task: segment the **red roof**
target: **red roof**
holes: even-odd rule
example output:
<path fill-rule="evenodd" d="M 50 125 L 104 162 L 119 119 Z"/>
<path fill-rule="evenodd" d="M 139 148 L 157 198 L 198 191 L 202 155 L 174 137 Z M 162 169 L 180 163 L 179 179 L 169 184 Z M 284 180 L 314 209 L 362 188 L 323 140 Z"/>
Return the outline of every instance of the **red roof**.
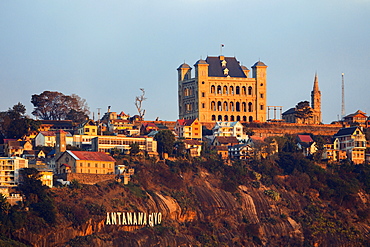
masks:
<path fill-rule="evenodd" d="M 299 140 L 302 142 L 309 142 L 307 143 L 312 142 L 313 142 L 313 140 L 310 135 L 298 135 Z"/>
<path fill-rule="evenodd" d="M 180 124 L 178 125 L 185 126 L 191 126 L 196 119 L 180 119 L 176 121 Z"/>
<path fill-rule="evenodd" d="M 100 161 L 115 162 L 116 160 L 114 158 L 107 154 L 103 152 L 98 152 L 80 151 L 66 151 L 69 153 L 77 159 L 82 160 L 87 160 Z"/>

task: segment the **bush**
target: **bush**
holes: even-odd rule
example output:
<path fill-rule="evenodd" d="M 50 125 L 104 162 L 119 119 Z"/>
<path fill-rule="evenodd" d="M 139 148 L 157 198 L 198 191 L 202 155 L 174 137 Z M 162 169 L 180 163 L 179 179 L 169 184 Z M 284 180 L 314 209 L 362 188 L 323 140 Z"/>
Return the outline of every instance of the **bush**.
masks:
<path fill-rule="evenodd" d="M 277 192 L 273 190 L 266 190 L 263 192 L 274 200 L 277 201 L 280 199 L 280 193 Z"/>

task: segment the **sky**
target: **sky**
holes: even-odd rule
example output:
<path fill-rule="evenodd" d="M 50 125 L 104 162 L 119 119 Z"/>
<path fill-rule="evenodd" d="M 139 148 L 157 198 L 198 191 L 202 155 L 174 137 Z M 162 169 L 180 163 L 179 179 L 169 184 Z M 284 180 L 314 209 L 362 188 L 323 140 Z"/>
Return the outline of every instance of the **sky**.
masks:
<path fill-rule="evenodd" d="M 243 0 L 125 0 L 84 0 L 44 1 L 13 0 L 0 2 L 0 111 L 6 110 L 19 102 L 25 105 L 30 116 L 32 111 L 31 96 L 47 90 L 61 92 L 67 95 L 76 94 L 85 99 L 97 119 L 98 108 L 105 113 L 109 105 L 113 111 L 136 115 L 135 98 L 141 94 L 140 87 L 145 89 L 147 99 L 142 103 L 146 111 L 145 120 L 176 120 L 178 116 L 177 85 L 177 69 L 184 61 L 192 66 L 201 58 L 220 55 L 220 45 L 224 44 L 223 55 L 233 57 L 249 68 L 259 60 L 267 64 L 267 105 L 272 106 L 283 106 L 283 111 L 295 106 L 299 101 L 309 100 L 316 72 L 322 97 L 322 114 L 324 124 L 340 119 L 342 72 L 345 80 L 345 111 L 347 115 L 360 109 L 370 115 L 370 0 L 261 0 L 257 1 Z"/>

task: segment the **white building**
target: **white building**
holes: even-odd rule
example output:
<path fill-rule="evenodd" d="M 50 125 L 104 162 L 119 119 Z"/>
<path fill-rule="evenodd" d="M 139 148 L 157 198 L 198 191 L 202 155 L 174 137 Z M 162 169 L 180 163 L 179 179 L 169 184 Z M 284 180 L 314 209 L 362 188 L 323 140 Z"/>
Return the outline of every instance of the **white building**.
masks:
<path fill-rule="evenodd" d="M 243 129 L 243 125 L 238 121 L 234 122 L 216 122 L 216 123 L 212 130 L 214 136 L 232 136 L 237 137 L 238 141 L 247 139 L 248 136 L 244 134 Z"/>
<path fill-rule="evenodd" d="M 40 131 L 36 137 L 35 138 L 35 146 L 43 146 L 54 147 L 56 143 L 56 135 L 55 131 Z M 66 144 L 73 145 L 73 137 L 70 132 L 66 132 Z"/>

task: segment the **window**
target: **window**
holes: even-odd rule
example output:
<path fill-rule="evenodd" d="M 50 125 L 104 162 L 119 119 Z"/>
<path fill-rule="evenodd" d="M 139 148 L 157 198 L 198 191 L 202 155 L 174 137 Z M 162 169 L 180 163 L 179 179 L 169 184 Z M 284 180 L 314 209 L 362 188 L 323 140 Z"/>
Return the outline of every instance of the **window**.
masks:
<path fill-rule="evenodd" d="M 90 163 L 88 163 L 88 167 L 90 167 Z"/>
<path fill-rule="evenodd" d="M 205 97 L 205 92 L 202 92 L 201 96 L 202 94 L 202 97 Z"/>
<path fill-rule="evenodd" d="M 248 95 L 252 95 L 252 87 L 250 85 L 248 88 Z"/>
<path fill-rule="evenodd" d="M 205 103 L 202 103 L 202 108 L 205 108 Z"/>
<path fill-rule="evenodd" d="M 95 165 L 96 169 L 98 166 L 97 162 Z"/>
<path fill-rule="evenodd" d="M 262 92 L 260 95 L 260 98 L 264 98 L 264 94 Z"/>
<path fill-rule="evenodd" d="M 260 105 L 260 110 L 264 110 L 264 105 Z"/>
<path fill-rule="evenodd" d="M 85 132 L 90 132 L 90 129 L 89 128 L 85 128 Z"/>

